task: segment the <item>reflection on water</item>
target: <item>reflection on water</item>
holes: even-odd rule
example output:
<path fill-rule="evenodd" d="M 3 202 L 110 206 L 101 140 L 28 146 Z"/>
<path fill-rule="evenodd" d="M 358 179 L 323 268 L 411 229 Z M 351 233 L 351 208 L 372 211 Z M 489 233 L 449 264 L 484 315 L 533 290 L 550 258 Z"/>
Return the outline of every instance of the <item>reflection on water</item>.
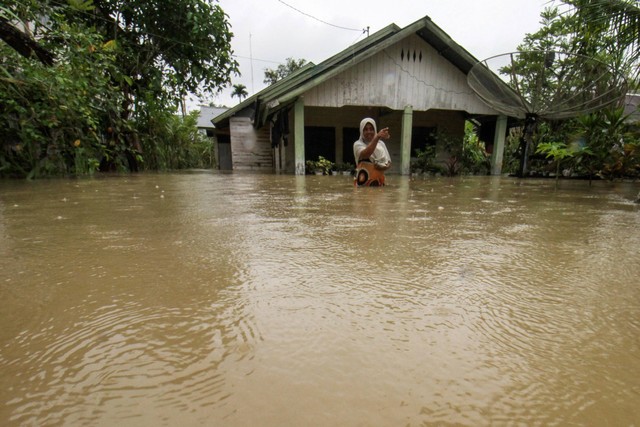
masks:
<path fill-rule="evenodd" d="M 553 182 L 483 177 L 421 180 L 392 176 L 388 187 L 354 189 L 349 177 L 333 177 L 223 174 L 203 173 L 116 177 L 85 180 L 0 183 L 0 398 L 0 423 L 5 426 L 32 425 L 150 426 L 413 425 L 632 425 L 640 423 L 640 263 L 640 207 L 630 202 L 638 192 L 638 184 L 561 182 L 556 190 Z"/>

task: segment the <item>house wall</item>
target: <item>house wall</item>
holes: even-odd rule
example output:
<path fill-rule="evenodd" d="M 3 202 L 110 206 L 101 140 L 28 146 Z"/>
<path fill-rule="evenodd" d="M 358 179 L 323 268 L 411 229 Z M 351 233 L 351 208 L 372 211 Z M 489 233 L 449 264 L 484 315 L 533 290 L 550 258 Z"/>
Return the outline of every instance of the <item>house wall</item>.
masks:
<path fill-rule="evenodd" d="M 343 128 L 359 128 L 360 121 L 366 117 L 374 118 L 379 130 L 387 126 L 390 130 L 391 138 L 385 142 L 392 159 L 392 166 L 388 173 L 401 173 L 401 127 L 403 111 L 391 111 L 385 108 L 369 107 L 347 107 L 337 108 L 305 107 L 305 127 L 319 126 L 335 128 L 336 138 L 335 148 L 336 162 L 343 162 L 342 154 L 344 145 L 351 148 L 355 140 L 343 141 Z M 463 113 L 458 111 L 431 110 L 414 112 L 412 127 L 433 127 L 452 136 L 461 142 L 464 134 L 464 126 L 465 118 Z M 294 173 L 294 145 L 290 143 L 285 149 L 283 172 Z M 442 142 L 441 141 L 436 147 L 438 161 L 446 161 L 449 157 Z M 294 117 L 290 117 L 292 123 Z"/>
<path fill-rule="evenodd" d="M 249 117 L 234 117 L 230 119 L 230 125 L 231 145 L 233 165 L 233 170 L 273 170 L 274 165 L 270 139 L 270 131 L 268 123 L 260 129 L 255 130 Z"/>
<path fill-rule="evenodd" d="M 468 86 L 465 74 L 440 55 L 433 47 L 417 36 L 413 35 L 379 52 L 330 79 L 315 86 L 301 96 L 304 106 L 304 127 L 333 127 L 335 131 L 335 162 L 344 162 L 343 155 L 346 146 L 351 146 L 354 141 L 343 141 L 343 128 L 358 128 L 362 117 L 373 117 L 380 128 L 389 126 L 392 138 L 387 143 L 393 162 L 390 173 L 402 173 L 400 140 L 403 112 L 406 106 L 412 106 L 412 127 L 433 127 L 450 135 L 461 142 L 464 132 L 465 113 L 483 115 L 497 115 L 496 111 L 489 108 Z M 295 132 L 293 109 L 289 109 L 290 136 L 288 145 L 271 150 L 269 122 L 257 132 L 253 130 L 249 117 L 235 116 L 231 122 L 231 131 L 234 169 L 268 169 L 288 173 L 296 173 Z M 444 163 L 449 157 L 442 142 L 437 148 L 438 159 Z M 306 153 L 305 160 L 310 160 Z"/>
<path fill-rule="evenodd" d="M 465 111 L 472 114 L 498 114 L 480 100 L 467 84 L 466 75 L 438 53 L 433 47 L 417 36 L 413 35 L 394 45 L 379 52 L 370 58 L 357 64 L 305 93 L 305 106 L 340 107 L 350 105 L 364 105 L 383 106 L 395 110 L 403 110 L 405 106 L 411 105 L 414 111 L 426 111 L 432 109 L 455 110 Z"/>

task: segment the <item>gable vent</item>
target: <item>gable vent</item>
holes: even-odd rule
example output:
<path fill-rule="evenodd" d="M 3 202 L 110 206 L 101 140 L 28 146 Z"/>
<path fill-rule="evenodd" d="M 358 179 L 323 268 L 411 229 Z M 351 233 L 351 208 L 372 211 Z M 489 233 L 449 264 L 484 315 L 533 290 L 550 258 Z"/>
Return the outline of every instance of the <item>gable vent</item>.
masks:
<path fill-rule="evenodd" d="M 413 52 L 409 49 L 407 49 L 406 56 L 407 61 L 411 61 L 416 62 L 417 59 L 420 62 L 422 62 L 423 56 L 422 50 L 418 51 L 419 50 L 413 50 Z M 404 61 L 405 57 L 405 53 L 404 49 L 401 49 L 400 57 L 401 61 Z"/>

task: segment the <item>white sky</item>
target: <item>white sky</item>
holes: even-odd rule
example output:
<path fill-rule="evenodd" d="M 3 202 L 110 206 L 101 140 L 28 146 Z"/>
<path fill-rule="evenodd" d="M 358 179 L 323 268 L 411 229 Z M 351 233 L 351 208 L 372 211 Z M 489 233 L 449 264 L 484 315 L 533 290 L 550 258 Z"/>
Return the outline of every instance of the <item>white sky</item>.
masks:
<path fill-rule="evenodd" d="M 527 33 L 532 33 L 539 29 L 540 13 L 546 7 L 551 6 L 553 0 L 321 0 L 219 0 L 219 4 L 228 16 L 234 35 L 232 46 L 240 67 L 241 76 L 232 76 L 232 84 L 245 84 L 250 96 L 263 89 L 264 69 L 275 68 L 289 57 L 306 60 L 318 64 L 365 37 L 361 30 L 355 31 L 335 28 L 339 26 L 356 30 L 369 27 L 370 35 L 392 23 L 402 28 L 424 17 L 428 16 L 455 41 L 480 60 L 503 53 L 514 51 Z M 238 100 L 229 96 L 233 89 L 227 88 L 219 95 L 206 100 L 232 107 Z M 189 105 L 193 108 L 200 100 L 192 99 Z"/>

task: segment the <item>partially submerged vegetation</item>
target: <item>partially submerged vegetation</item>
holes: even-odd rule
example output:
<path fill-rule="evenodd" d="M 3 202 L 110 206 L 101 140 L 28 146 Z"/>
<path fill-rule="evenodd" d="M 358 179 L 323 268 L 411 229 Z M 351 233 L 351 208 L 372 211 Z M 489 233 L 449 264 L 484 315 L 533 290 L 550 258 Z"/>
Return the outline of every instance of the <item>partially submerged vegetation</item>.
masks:
<path fill-rule="evenodd" d="M 526 170 L 526 176 L 574 177 L 590 179 L 598 178 L 609 179 L 640 179 L 640 111 L 624 111 L 625 98 L 607 107 L 569 119 L 539 121 L 530 141 L 524 141 L 524 123 L 512 125 L 505 146 L 502 172 L 517 175 Z M 565 9 L 562 13 L 557 7 L 546 8 L 542 15 L 542 28 L 536 33 L 527 35 L 517 50 L 525 52 L 548 52 L 542 58 L 553 57 L 555 52 L 573 53 L 577 56 L 592 58 L 615 74 L 625 76 L 629 97 L 640 98 L 640 8 L 637 0 L 566 0 L 561 2 Z M 438 147 L 438 157 L 433 145 L 417 152 L 411 166 L 412 172 L 449 175 L 487 173 L 489 166 L 484 142 L 478 140 L 474 130 L 468 121 L 462 144 L 447 134 L 438 133 L 431 138 Z M 578 65 L 573 68 L 575 83 L 566 76 L 549 76 L 562 80 L 568 90 L 580 86 L 579 81 L 588 80 Z M 537 87 L 553 86 L 548 82 L 536 80 L 529 85 L 525 84 L 519 89 L 533 91 Z M 525 70 L 548 64 L 528 63 L 520 64 L 518 69 Z M 531 61 L 536 55 L 522 55 L 522 61 Z M 524 146 L 530 155 L 525 157 L 526 166 L 522 167 Z M 502 71 L 506 73 L 516 72 L 506 67 Z M 606 81 L 600 83 L 606 91 Z"/>
<path fill-rule="evenodd" d="M 159 170 L 214 166 L 212 141 L 196 132 L 196 113 L 177 115 L 186 93 L 211 94 L 232 83 L 229 76 L 239 71 L 231 51 L 232 34 L 223 9 L 207 0 L 166 0 L 162 6 L 172 14 L 160 12 L 153 2 L 104 0 L 33 1 L 9 0 L 0 7 L 0 26 L 15 36 L 11 43 L 0 42 L 0 177 L 29 177 L 89 175 L 97 171 Z M 611 179 L 640 177 L 640 124 L 629 120 L 620 105 L 568 120 L 548 121 L 539 125 L 531 142 L 528 174 L 538 176 L 574 176 Z M 561 13 L 554 7 L 544 10 L 541 30 L 526 37 L 519 49 L 574 52 L 594 57 L 627 76 L 631 93 L 638 92 L 640 11 L 637 0 L 557 0 L 569 9 Z M 436 148 L 429 145 L 413 154 L 412 172 L 453 175 L 489 173 L 490 164 L 485 142 L 480 140 L 471 121 L 466 123 L 464 139 L 439 132 L 432 138 L 446 155 L 436 158 Z M 503 173 L 516 173 L 522 142 L 522 128 L 511 129 L 504 151 Z M 288 58 L 287 64 L 265 73 L 265 79 L 276 81 L 304 65 L 305 61 Z M 350 169 L 353 165 L 323 165 L 314 160 L 307 169 Z M 236 85 L 236 97 L 246 96 L 246 88 Z"/>
<path fill-rule="evenodd" d="M 0 7 L 0 24 L 15 36 L 11 45 L 0 40 L 0 177 L 37 177 L 61 175 L 86 175 L 99 171 L 134 171 L 142 169 L 160 170 L 211 166 L 213 162 L 211 141 L 197 133 L 196 115 L 178 115 L 186 93 L 216 92 L 230 83 L 230 75 L 237 72 L 237 64 L 231 55 L 231 34 L 226 15 L 218 5 L 204 0 L 167 0 L 160 9 L 153 2 L 104 0 L 27 2 L 10 0 Z"/>
<path fill-rule="evenodd" d="M 637 109 L 634 120 L 631 112 L 624 112 L 625 99 L 621 99 L 608 107 L 570 119 L 542 121 L 537 127 L 528 150 L 533 154 L 525 168 L 530 176 L 556 176 L 615 179 L 640 177 L 640 122 Z M 518 50 L 522 51 L 567 52 L 593 59 L 626 78 L 627 92 L 632 96 L 639 96 L 640 88 L 640 8 L 637 0 L 566 0 L 561 2 L 568 10 L 561 11 L 555 7 L 547 8 L 542 14 L 542 28 L 536 33 L 527 35 Z M 516 173 L 522 147 L 522 127 L 511 133 L 505 149 L 505 172 Z M 571 81 L 566 81 L 566 85 L 571 88 Z M 535 83 L 544 85 L 544 81 Z"/>

